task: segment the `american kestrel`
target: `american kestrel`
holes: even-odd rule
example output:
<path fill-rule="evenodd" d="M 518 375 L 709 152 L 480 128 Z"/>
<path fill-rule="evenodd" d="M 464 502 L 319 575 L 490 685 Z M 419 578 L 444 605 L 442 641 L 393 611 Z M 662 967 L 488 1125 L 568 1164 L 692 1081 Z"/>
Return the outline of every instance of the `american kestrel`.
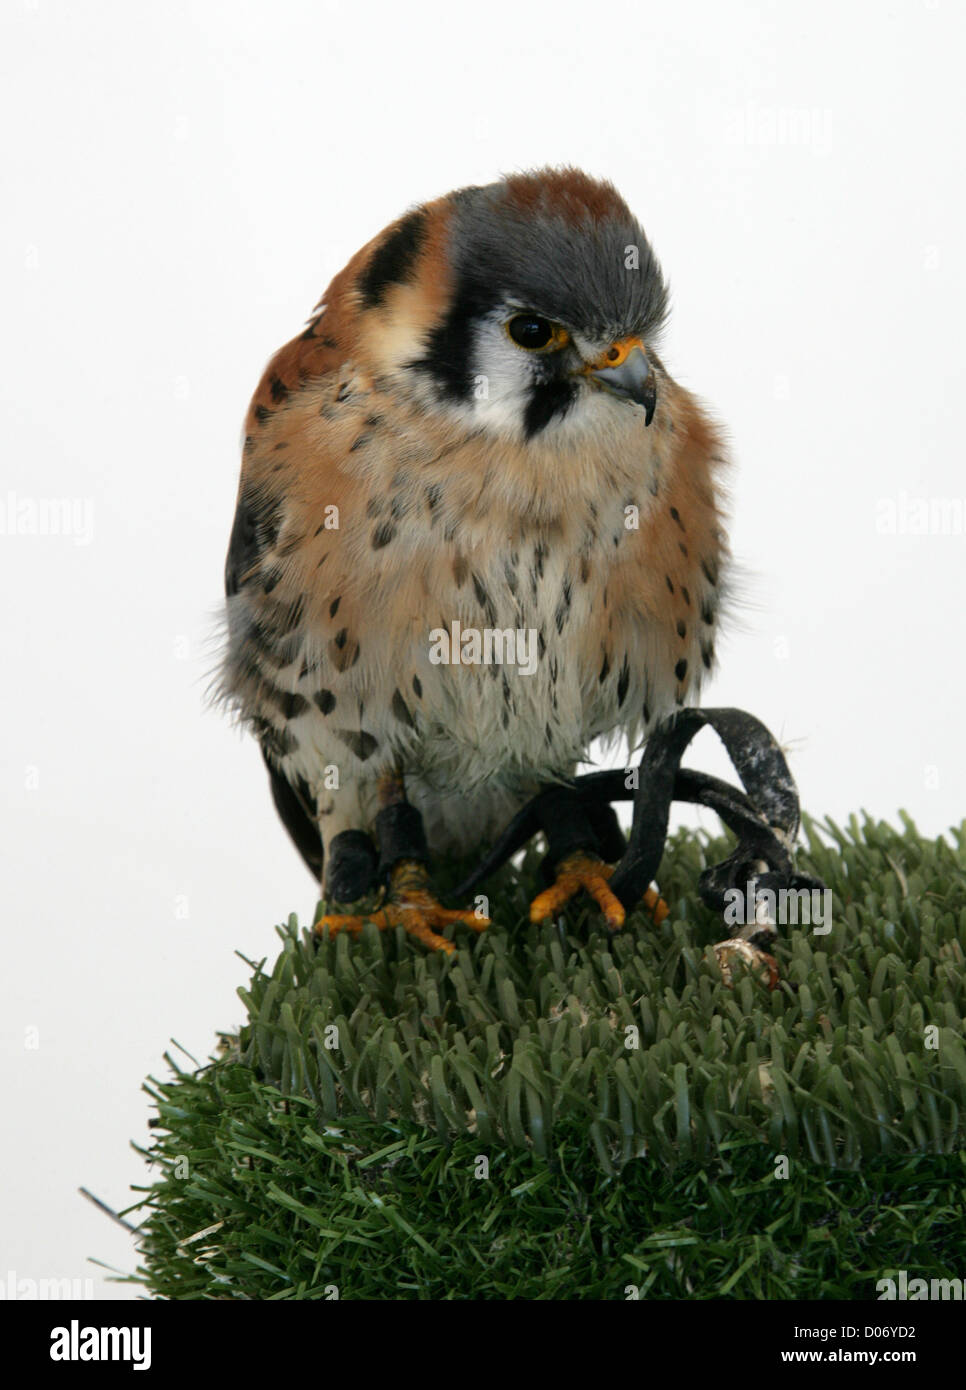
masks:
<path fill-rule="evenodd" d="M 320 932 L 400 924 L 429 947 L 452 951 L 443 927 L 488 925 L 474 911 L 443 908 L 434 893 L 427 866 L 435 853 L 475 851 L 540 789 L 571 776 L 596 737 L 623 735 L 634 746 L 665 716 L 694 699 L 712 662 L 726 547 L 716 477 L 723 455 L 722 438 L 694 397 L 671 378 L 654 349 L 668 307 L 665 284 L 644 232 L 614 188 L 573 169 L 547 169 L 457 191 L 408 212 L 360 250 L 332 282 L 305 330 L 272 357 L 248 410 L 238 502 L 226 568 L 228 641 L 221 682 L 227 698 L 260 742 L 280 817 L 330 902 L 352 905 L 380 886 L 385 897 L 378 911 L 322 917 Z M 621 854 L 616 822 L 578 813 L 568 829 L 554 884 L 533 901 L 538 921 L 583 887 L 616 929 L 625 911 L 608 886 L 609 860 Z"/>

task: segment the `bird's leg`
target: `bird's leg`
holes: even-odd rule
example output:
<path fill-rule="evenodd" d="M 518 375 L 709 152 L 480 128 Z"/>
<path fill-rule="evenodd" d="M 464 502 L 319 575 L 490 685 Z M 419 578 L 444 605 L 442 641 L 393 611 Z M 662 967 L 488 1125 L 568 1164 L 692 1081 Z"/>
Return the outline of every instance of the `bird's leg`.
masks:
<path fill-rule="evenodd" d="M 547 861 L 555 874 L 555 882 L 532 901 L 530 911 L 531 922 L 539 922 L 551 917 L 583 888 L 600 907 L 609 928 L 615 931 L 621 928 L 625 919 L 625 908 L 607 884 L 615 866 L 607 863 L 602 855 L 619 858 L 623 850 L 623 838 L 611 807 L 596 809 L 593 817 L 582 807 L 576 794 L 565 789 L 547 794 L 548 802 L 544 828 L 548 841 Z M 659 925 L 668 914 L 667 905 L 650 886 L 641 900 Z"/>
<path fill-rule="evenodd" d="M 327 847 L 325 861 L 324 894 L 329 900 L 341 903 L 353 903 L 368 895 L 376 886 L 378 874 L 378 855 L 371 839 L 365 832 L 348 828 L 334 836 Z"/>
<path fill-rule="evenodd" d="M 343 930 L 357 936 L 369 921 L 382 930 L 400 926 L 430 949 L 453 953 L 456 949 L 453 943 L 433 929 L 461 923 L 483 932 L 490 921 L 471 909 L 461 910 L 444 908 L 437 899 L 428 870 L 428 851 L 420 813 L 406 801 L 402 773 L 392 771 L 381 778 L 378 785 L 379 812 L 376 817 L 376 832 L 380 851 L 379 872 L 387 884 L 382 906 L 368 915 L 329 914 L 320 918 L 314 929 L 320 935 L 334 935 Z"/>

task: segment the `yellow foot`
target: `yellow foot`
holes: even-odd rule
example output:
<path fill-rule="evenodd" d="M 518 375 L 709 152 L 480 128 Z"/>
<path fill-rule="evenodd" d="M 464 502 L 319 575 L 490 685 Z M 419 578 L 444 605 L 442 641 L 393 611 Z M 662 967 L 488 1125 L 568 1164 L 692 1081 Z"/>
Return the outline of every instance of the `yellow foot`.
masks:
<path fill-rule="evenodd" d="M 654 888 L 648 888 L 642 899 L 642 903 L 650 912 L 656 925 L 660 925 L 669 915 L 670 910 L 666 902 Z"/>
<path fill-rule="evenodd" d="M 731 964 L 736 957 L 753 969 L 771 991 L 775 988 L 779 979 L 778 964 L 772 956 L 751 943 L 739 938 L 734 938 L 715 944 L 714 949 L 721 971 L 723 983 L 729 988 L 733 987 Z"/>
<path fill-rule="evenodd" d="M 327 914 L 314 923 L 314 931 L 321 936 L 333 936 L 344 930 L 357 937 L 369 921 L 382 930 L 402 926 L 407 933 L 423 943 L 429 949 L 453 953 L 456 949 L 454 943 L 431 929 L 455 924 L 464 924 L 481 933 L 489 926 L 489 919 L 478 915 L 474 910 L 447 909 L 438 902 L 430 886 L 430 877 L 424 865 L 418 861 L 402 860 L 391 871 L 388 897 L 384 906 L 368 915 Z"/>
<path fill-rule="evenodd" d="M 579 852 L 562 859 L 557 866 L 555 883 L 532 901 L 530 912 L 531 921 L 537 923 L 553 915 L 583 888 L 592 896 L 600 908 L 611 931 L 621 929 L 625 919 L 624 907 L 606 882 L 615 870 L 594 855 Z M 667 906 L 653 889 L 649 889 L 642 900 L 658 925 L 669 914 Z"/>

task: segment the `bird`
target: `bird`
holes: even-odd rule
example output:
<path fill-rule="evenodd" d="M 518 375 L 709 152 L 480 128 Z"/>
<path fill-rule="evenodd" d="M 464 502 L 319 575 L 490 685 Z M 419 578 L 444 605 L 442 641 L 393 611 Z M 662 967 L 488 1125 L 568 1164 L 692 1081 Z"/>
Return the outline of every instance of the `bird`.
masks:
<path fill-rule="evenodd" d="M 488 928 L 485 909 L 443 905 L 431 873 L 440 856 L 473 854 L 541 789 L 565 785 L 596 739 L 639 746 L 659 722 L 695 701 L 715 661 L 715 639 L 729 583 L 722 476 L 727 459 L 723 432 L 696 397 L 673 378 L 658 355 L 669 306 L 669 289 L 645 232 L 613 184 L 570 166 L 518 172 L 412 206 L 359 250 L 334 278 L 302 330 L 270 359 L 247 410 L 236 508 L 225 571 L 227 633 L 218 684 L 224 701 L 261 746 L 276 809 L 330 908 L 315 925 L 320 935 L 400 927 L 429 949 L 452 953 L 456 930 Z M 623 925 L 624 908 L 607 885 L 621 834 L 571 803 L 545 828 L 561 847 L 548 884 L 532 900 L 531 919 L 544 921 L 581 891 L 589 893 L 612 931 Z"/>

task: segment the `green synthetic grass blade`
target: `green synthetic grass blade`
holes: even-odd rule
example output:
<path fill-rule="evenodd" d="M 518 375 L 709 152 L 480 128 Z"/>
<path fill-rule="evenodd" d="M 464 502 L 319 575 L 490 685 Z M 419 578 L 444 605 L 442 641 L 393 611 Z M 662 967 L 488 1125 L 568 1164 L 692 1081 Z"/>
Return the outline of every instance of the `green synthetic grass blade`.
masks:
<path fill-rule="evenodd" d="M 726 988 L 710 947 L 724 932 L 695 895 L 698 874 L 728 851 L 726 843 L 683 830 L 670 840 L 659 877 L 671 914 L 660 927 L 638 913 L 613 937 L 583 904 L 556 924 L 530 925 L 526 905 L 536 878 L 536 852 L 489 884 L 491 930 L 457 935 L 457 955 L 427 954 L 400 931 L 318 942 L 292 918 L 279 931 L 283 949 L 271 970 L 264 961 L 241 993 L 249 1021 L 206 1068 L 149 1083 L 159 1118 L 149 1155 L 157 1172 L 139 1203 L 141 1280 L 156 1296 L 183 1298 L 374 1298 L 875 1297 L 874 1282 L 894 1268 L 954 1278 L 963 1244 L 966 954 L 966 834 L 929 842 L 904 817 L 902 830 L 854 817 L 846 828 L 806 821 L 800 868 L 824 879 L 834 894 L 833 929 L 827 936 L 789 925 L 774 948 L 783 978 L 773 993 L 736 966 L 733 991 Z"/>

